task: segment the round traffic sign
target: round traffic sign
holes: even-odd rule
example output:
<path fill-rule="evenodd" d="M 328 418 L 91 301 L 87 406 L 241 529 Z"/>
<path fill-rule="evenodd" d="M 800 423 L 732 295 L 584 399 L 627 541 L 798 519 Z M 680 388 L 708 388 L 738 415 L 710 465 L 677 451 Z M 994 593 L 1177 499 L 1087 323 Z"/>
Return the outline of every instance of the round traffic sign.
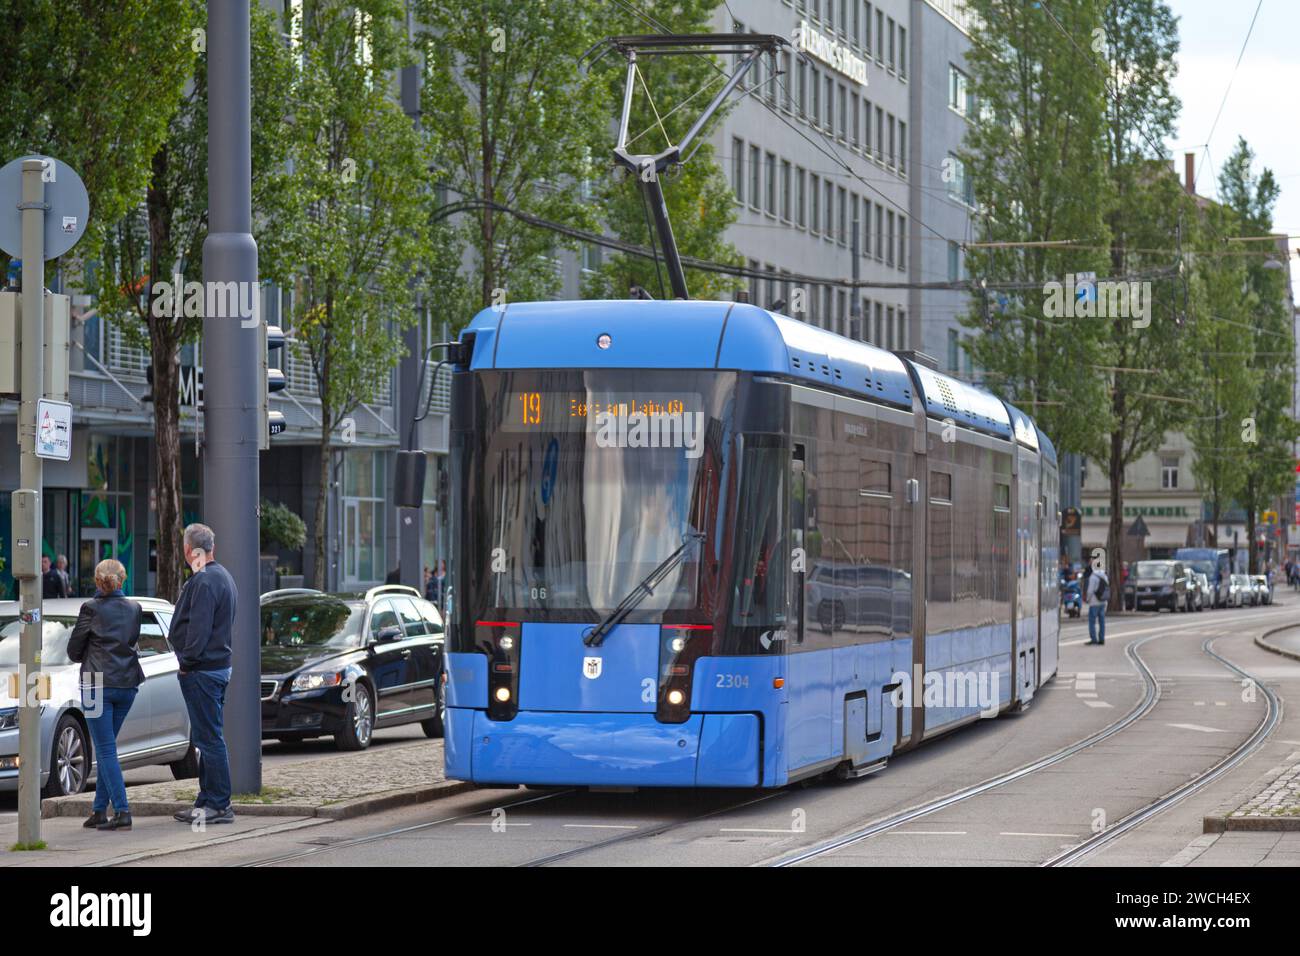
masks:
<path fill-rule="evenodd" d="M 29 155 L 14 160 L 0 167 L 0 248 L 12 258 L 22 258 L 22 218 L 19 206 L 22 201 L 22 168 L 24 160 L 37 159 L 43 162 L 42 178 L 45 184 L 45 203 L 44 256 L 47 260 L 57 258 L 72 248 L 85 232 L 89 211 L 89 201 L 86 189 L 78 174 L 66 164 L 52 157 Z"/>

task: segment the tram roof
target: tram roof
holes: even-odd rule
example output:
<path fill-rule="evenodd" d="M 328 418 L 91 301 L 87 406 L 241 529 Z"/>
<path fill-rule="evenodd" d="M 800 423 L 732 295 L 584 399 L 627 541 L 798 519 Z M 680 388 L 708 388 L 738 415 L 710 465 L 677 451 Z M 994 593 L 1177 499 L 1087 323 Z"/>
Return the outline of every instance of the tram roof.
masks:
<path fill-rule="evenodd" d="M 863 395 L 875 401 L 911 410 L 914 385 L 909 371 L 915 373 L 927 414 L 1007 439 L 1014 435 L 1008 407 L 987 391 L 899 357 L 894 353 L 749 304 L 719 301 L 609 300 L 573 300 L 512 303 L 482 310 L 464 330 L 476 334 L 471 368 L 718 368 L 778 374 Z M 1045 439 L 1027 416 L 1017 412 L 1023 421 L 1019 433 L 1026 445 L 1037 448 Z M 603 332 L 611 335 L 611 347 L 600 350 L 596 341 Z"/>
<path fill-rule="evenodd" d="M 477 333 L 472 368 L 630 368 L 715 368 L 779 374 L 868 396 L 873 400 L 911 410 L 913 386 L 903 359 L 886 350 L 858 342 L 749 304 L 717 301 L 583 300 L 515 303 L 481 311 L 464 331 Z M 601 350 L 596 343 L 601 332 L 612 336 L 611 348 Z"/>

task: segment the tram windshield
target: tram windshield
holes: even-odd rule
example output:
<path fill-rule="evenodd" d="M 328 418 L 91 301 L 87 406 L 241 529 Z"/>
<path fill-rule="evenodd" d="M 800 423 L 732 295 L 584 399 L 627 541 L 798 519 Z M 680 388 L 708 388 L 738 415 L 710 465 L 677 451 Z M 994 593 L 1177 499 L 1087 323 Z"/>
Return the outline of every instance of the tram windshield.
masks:
<path fill-rule="evenodd" d="M 535 621 L 578 621 L 603 617 L 686 541 L 702 535 L 628 617 L 627 621 L 708 621 L 716 604 L 735 389 L 735 374 L 712 371 L 613 370 L 517 370 L 476 374 L 476 440 L 466 459 L 468 561 L 462 577 L 472 613 L 517 613 Z"/>

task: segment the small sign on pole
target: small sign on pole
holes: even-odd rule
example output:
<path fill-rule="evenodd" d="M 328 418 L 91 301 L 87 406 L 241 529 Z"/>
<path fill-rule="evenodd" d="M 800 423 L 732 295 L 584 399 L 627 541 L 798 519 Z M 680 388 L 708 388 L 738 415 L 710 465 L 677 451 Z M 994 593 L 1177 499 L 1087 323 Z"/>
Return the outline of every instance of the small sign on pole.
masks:
<path fill-rule="evenodd" d="M 71 458 L 72 412 L 72 404 L 46 399 L 39 399 L 37 410 L 37 430 L 35 446 L 35 453 L 38 457 L 67 461 Z"/>

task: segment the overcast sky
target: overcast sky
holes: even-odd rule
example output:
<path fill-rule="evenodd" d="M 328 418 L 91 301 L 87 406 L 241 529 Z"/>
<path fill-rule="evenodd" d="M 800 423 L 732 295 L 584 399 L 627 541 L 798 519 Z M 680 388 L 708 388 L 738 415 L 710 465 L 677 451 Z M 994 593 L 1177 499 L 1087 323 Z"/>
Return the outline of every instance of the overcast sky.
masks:
<path fill-rule="evenodd" d="M 1180 50 L 1174 88 L 1183 105 L 1177 131 L 1170 144 L 1181 176 L 1184 151 L 1197 152 L 1197 193 L 1217 197 L 1217 172 L 1232 150 L 1238 136 L 1244 136 L 1256 156 L 1256 170 L 1271 168 L 1282 190 L 1274 211 L 1274 230 L 1300 237 L 1300 56 L 1300 4 L 1294 0 L 1264 0 L 1236 76 L 1232 72 L 1259 0 L 1166 0 L 1179 22 Z M 1300 289 L 1300 259 L 1291 258 L 1293 288 Z M 1215 116 L 1227 90 L 1228 95 L 1216 128 Z M 1300 239 L 1291 239 L 1291 250 L 1300 249 Z M 1213 134 L 1208 143 L 1208 169 L 1205 145 L 1213 127 Z"/>

